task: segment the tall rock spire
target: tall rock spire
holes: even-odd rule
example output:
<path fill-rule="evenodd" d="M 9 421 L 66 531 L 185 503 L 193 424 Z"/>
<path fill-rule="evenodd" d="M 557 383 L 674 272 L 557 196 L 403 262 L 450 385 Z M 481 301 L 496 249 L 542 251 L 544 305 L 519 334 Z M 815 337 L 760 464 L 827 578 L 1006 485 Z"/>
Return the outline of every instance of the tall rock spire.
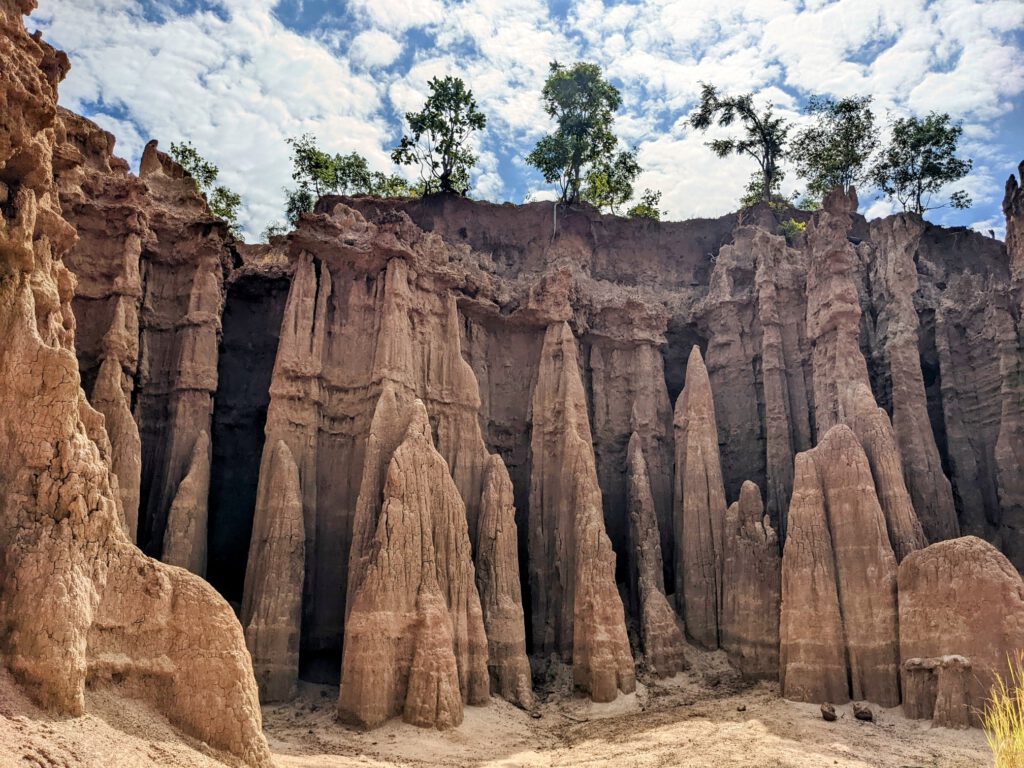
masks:
<path fill-rule="evenodd" d="M 796 700 L 845 702 L 851 699 L 866 699 L 886 707 L 899 704 L 896 580 L 896 561 L 885 529 L 885 520 L 865 454 L 853 432 L 845 425 L 837 425 L 828 431 L 816 448 L 797 455 L 793 498 L 790 511 L 789 533 L 783 554 L 780 662 L 783 695 Z"/>
<path fill-rule="evenodd" d="M 686 384 L 676 403 L 674 420 L 676 444 L 675 509 L 676 536 L 676 601 L 685 620 L 687 634 L 702 647 L 713 649 L 719 647 L 722 594 L 723 539 L 726 502 L 722 475 L 713 397 L 707 370 L 698 346 L 691 349 L 686 371 Z"/>
<path fill-rule="evenodd" d="M 305 574 L 305 536 L 299 470 L 285 441 L 278 441 L 271 449 L 267 479 L 258 495 L 251 542 L 241 617 L 262 703 L 294 699 L 297 689 L 303 581 Z"/>
<path fill-rule="evenodd" d="M 546 655 L 554 652 L 573 662 L 575 683 L 597 701 L 611 701 L 620 692 L 634 691 L 635 674 L 626 631 L 624 611 L 615 581 L 615 555 L 605 530 L 584 388 L 578 364 L 575 338 L 567 322 L 556 322 L 547 327 L 532 404 L 533 427 L 529 541 L 534 651 Z"/>
<path fill-rule="evenodd" d="M 391 457 L 383 490 L 383 502 L 363 580 L 356 591 L 346 623 L 338 710 L 341 717 L 364 727 L 375 727 L 401 713 L 407 721 L 420 726 L 448 727 L 462 722 L 462 704 L 485 704 L 489 698 L 488 651 L 473 563 L 465 507 L 446 463 L 434 447 L 428 417 L 422 401 L 413 402 L 405 438 Z"/>
<path fill-rule="evenodd" d="M 661 541 L 649 474 L 640 436 L 635 431 L 630 439 L 627 454 L 627 503 L 630 522 L 630 543 L 631 577 L 636 583 L 636 611 L 639 618 L 641 642 L 647 667 L 659 677 L 670 677 L 689 666 L 685 657 L 685 641 L 678 625 L 677 618 L 665 595 Z"/>

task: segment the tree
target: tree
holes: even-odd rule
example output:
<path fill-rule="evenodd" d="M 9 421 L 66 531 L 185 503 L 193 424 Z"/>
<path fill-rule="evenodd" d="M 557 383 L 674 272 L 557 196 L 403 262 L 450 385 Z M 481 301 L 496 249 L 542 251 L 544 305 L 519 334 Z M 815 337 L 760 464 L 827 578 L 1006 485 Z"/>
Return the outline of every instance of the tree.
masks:
<path fill-rule="evenodd" d="M 755 173 L 748 182 L 740 199 L 741 208 L 749 208 L 761 203 L 766 203 L 775 210 L 782 210 L 794 207 L 797 193 L 793 193 L 789 196 L 784 195 L 777 189 L 768 195 L 768 200 L 765 199 L 763 183 L 763 178 L 760 173 Z"/>
<path fill-rule="evenodd" d="M 286 201 L 285 212 L 288 223 L 295 224 L 302 213 L 311 212 L 319 199 L 328 194 L 356 195 L 365 194 L 383 197 L 412 196 L 416 192 L 407 181 L 395 174 L 389 176 L 379 171 L 371 171 L 365 157 L 354 151 L 347 154 L 330 154 L 321 150 L 314 136 L 305 134 L 298 138 L 286 139 L 292 150 L 292 178 L 298 185 L 293 189 L 285 189 Z"/>
<path fill-rule="evenodd" d="M 314 197 L 313 193 L 307 188 L 301 187 L 293 190 L 285 189 L 286 198 L 285 209 L 285 216 L 289 224 L 294 225 L 297 223 L 302 213 L 312 212 L 318 198 Z"/>
<path fill-rule="evenodd" d="M 609 156 L 596 163 L 587 175 L 586 184 L 581 194 L 582 199 L 602 209 L 607 208 L 612 214 L 617 214 L 617 208 L 633 197 L 633 182 L 641 172 L 637 159 L 637 149 L 618 152 L 615 156 Z"/>
<path fill-rule="evenodd" d="M 231 234 L 237 238 L 241 238 L 241 231 L 238 221 L 238 215 L 241 204 L 241 197 L 224 185 L 214 185 L 219 175 L 219 167 L 203 158 L 191 142 L 170 143 L 170 155 L 188 174 L 194 183 L 198 192 L 204 196 L 211 213 L 225 221 Z"/>
<path fill-rule="evenodd" d="M 771 104 L 759 112 L 755 107 L 752 93 L 736 96 L 720 95 L 717 88 L 713 85 L 702 83 L 701 101 L 698 107 L 689 119 L 692 126 L 703 132 L 716 123 L 722 127 L 728 127 L 738 120 L 742 128 L 741 137 L 714 140 L 706 144 L 720 157 L 726 157 L 731 154 L 748 155 L 757 161 L 760 169 L 754 176 L 747 191 L 756 191 L 761 202 L 771 202 L 778 193 L 784 173 L 779 167 L 779 162 L 783 158 L 789 127 L 784 118 L 775 116 Z"/>
<path fill-rule="evenodd" d="M 627 216 L 631 218 L 646 218 L 660 221 L 662 212 L 659 208 L 662 195 L 661 191 L 656 191 L 646 188 L 640 198 L 639 202 L 627 210 Z"/>
<path fill-rule="evenodd" d="M 528 162 L 539 170 L 547 183 L 559 183 L 562 203 L 576 203 L 581 199 L 583 180 L 588 179 L 590 172 L 602 165 L 614 164 L 613 157 L 617 142 L 612 130 L 614 112 L 622 105 L 619 90 L 606 81 L 598 65 L 581 61 L 567 68 L 556 61 L 550 64 L 550 73 L 543 88 L 542 95 L 546 113 L 557 122 L 555 131 L 541 139 L 527 158 Z"/>
<path fill-rule="evenodd" d="M 270 241 L 271 238 L 286 234 L 288 231 L 288 227 L 280 222 L 275 221 L 268 224 L 260 234 L 260 240 L 265 243 Z"/>
<path fill-rule="evenodd" d="M 237 224 L 238 213 L 241 206 L 241 196 L 224 186 L 216 186 L 208 197 L 208 205 L 212 213 L 227 222 L 232 233 L 236 237 L 240 236 L 239 228 Z"/>
<path fill-rule="evenodd" d="M 190 176 L 200 191 L 208 189 L 213 185 L 219 174 L 218 167 L 201 156 L 198 151 L 190 141 L 179 143 L 172 142 L 170 146 L 170 155 Z"/>
<path fill-rule="evenodd" d="M 932 112 L 922 119 L 914 117 L 895 119 L 891 125 L 891 138 L 870 172 L 872 180 L 886 195 L 899 201 L 904 210 L 920 214 L 947 205 L 957 208 L 969 208 L 973 202 L 963 190 L 952 192 L 947 204 L 931 205 L 932 197 L 945 186 L 964 177 L 972 168 L 972 160 L 957 158 L 956 153 L 962 130 L 962 123 L 953 123 L 949 115 Z"/>
<path fill-rule="evenodd" d="M 391 157 L 394 162 L 403 165 L 418 165 L 426 193 L 449 192 L 465 195 L 470 187 L 470 172 L 478 159 L 467 146 L 474 131 L 482 130 L 486 124 L 486 116 L 478 110 L 476 100 L 461 78 L 447 76 L 443 79 L 432 78 L 428 84 L 430 93 L 421 111 L 405 113 L 410 132 L 403 136 L 399 146 L 393 150 Z"/>
<path fill-rule="evenodd" d="M 298 208 L 308 203 L 307 210 L 311 210 L 316 201 L 324 195 L 337 190 L 338 179 L 336 158 L 321 150 L 312 134 L 304 134 L 300 137 L 286 139 L 292 150 L 292 180 L 298 183 L 298 189 L 288 192 L 288 208 Z M 289 220 L 293 221 L 289 212 Z"/>
<path fill-rule="evenodd" d="M 850 187 L 869 180 L 867 164 L 878 143 L 878 131 L 875 125 L 870 96 L 844 98 L 838 101 L 827 97 L 812 96 L 804 111 L 816 118 L 813 124 L 799 132 L 791 144 L 789 155 L 796 167 L 797 174 L 808 182 L 808 193 L 821 199 L 836 186 L 848 192 Z"/>

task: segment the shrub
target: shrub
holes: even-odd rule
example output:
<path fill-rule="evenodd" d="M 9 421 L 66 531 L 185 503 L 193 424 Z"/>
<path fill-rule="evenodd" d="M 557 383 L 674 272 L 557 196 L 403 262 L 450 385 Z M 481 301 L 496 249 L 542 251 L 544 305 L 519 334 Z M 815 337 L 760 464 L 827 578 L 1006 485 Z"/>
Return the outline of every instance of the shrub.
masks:
<path fill-rule="evenodd" d="M 806 227 L 806 223 L 797 220 L 793 218 L 789 218 L 780 224 L 781 233 L 785 236 L 788 243 L 792 244 L 797 237 L 804 234 Z"/>

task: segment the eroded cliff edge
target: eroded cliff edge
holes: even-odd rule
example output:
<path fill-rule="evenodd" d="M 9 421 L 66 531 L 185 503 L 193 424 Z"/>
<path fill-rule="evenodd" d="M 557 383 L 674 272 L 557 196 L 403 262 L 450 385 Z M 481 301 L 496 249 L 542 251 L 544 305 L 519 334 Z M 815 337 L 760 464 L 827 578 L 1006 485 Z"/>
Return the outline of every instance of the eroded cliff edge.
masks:
<path fill-rule="evenodd" d="M 746 675 L 768 675 L 781 644 L 785 685 L 793 696 L 867 697 L 886 705 L 900 700 L 897 676 L 945 668 L 933 659 L 967 650 L 932 646 L 911 670 L 897 649 L 916 646 L 896 623 L 896 575 L 932 542 L 972 533 L 1001 548 L 1020 569 L 1024 408 L 1022 401 L 1022 194 L 1015 180 L 1006 189 L 1007 244 L 905 215 L 865 222 L 853 194 L 834 193 L 795 243 L 780 236 L 776 213 L 763 207 L 713 220 L 661 223 L 605 217 L 586 209 L 552 212 L 552 205 L 502 206 L 444 197 L 416 200 L 324 198 L 291 234 L 267 246 L 239 245 L 209 212 L 186 174 L 150 142 L 137 177 L 113 154 L 114 138 L 83 118 L 52 107 L 64 59 L 24 32 L 15 13 L 9 31 L 13 61 L 24 47 L 48 81 L 27 97 L 8 83 L 10 115 L 38 120 L 28 133 L 12 122 L 3 170 L 5 260 L 14 290 L 30 290 L 38 336 L 64 350 L 59 382 L 31 370 L 18 386 L 58 389 L 75 412 L 38 428 L 60 457 L 68 429 L 79 432 L 97 491 L 82 496 L 118 529 L 84 556 L 145 562 L 174 595 L 182 570 L 163 570 L 127 543 L 207 577 L 241 611 L 264 698 L 288 698 L 297 677 L 329 683 L 369 679 L 377 663 L 389 668 L 389 684 L 355 697 L 343 688 L 338 708 L 366 725 L 400 712 L 417 725 L 449 726 L 490 691 L 530 706 L 530 654 L 536 679 L 572 663 L 576 684 L 599 701 L 632 690 L 641 647 L 651 670 L 670 673 L 685 664 L 680 638 L 726 650 Z M 251 733 L 252 673 L 228 607 L 192 578 L 203 612 L 219 619 L 208 650 L 232 657 L 228 668 Z M 997 562 L 1007 594 L 1018 584 L 994 549 L 972 545 L 942 554 L 967 574 L 974 563 Z M 801 644 L 816 628 L 801 610 L 836 636 L 827 658 L 807 657 Z M 833 592 L 826 610 L 815 610 L 802 595 L 820 565 Z M 20 588 L 5 592 L 5 621 L 14 622 L 35 593 Z M 387 659 L 360 626 L 374 622 L 395 636 Z M 28 656 L 14 648 L 4 658 L 31 685 Z M 63 478 L 47 493 L 62 505 L 79 503 Z M 925 599 L 914 620 L 961 609 Z M 125 673 L 106 658 L 92 667 L 122 685 Z M 33 413 L 28 389 L 7 398 L 19 414 Z M 53 675 L 58 653 L 45 649 L 37 676 Z M 27 308 L 12 337 L 33 340 Z M 793 541 L 809 541 L 804 561 L 787 544 L 793 511 Z M 780 611 L 781 622 L 749 623 L 750 614 Z M 8 484 L 36 459 L 17 454 Z M 866 550 L 883 578 L 862 579 Z M 118 600 L 135 596 L 135 577 L 124 576 Z M 89 590 L 68 609 L 94 611 Z M 626 626 L 640 624 L 640 647 L 630 647 Z M 6 414 L 15 445 L 26 425 Z M 120 606 L 107 622 L 126 631 L 124 611 Z M 867 525 L 853 526 L 837 510 L 851 510 Z M 5 557 L 21 558 L 14 540 L 4 543 Z M 841 456 L 849 471 L 838 471 L 826 456 Z M 9 514 L 25 515 L 22 493 Z"/>
<path fill-rule="evenodd" d="M 726 504 L 736 501 L 745 480 L 763 487 L 768 520 L 784 542 L 796 454 L 814 447 L 830 425 L 847 422 L 865 446 L 897 556 L 961 532 L 979 535 L 1016 558 L 1018 532 L 1013 449 L 1021 412 L 1014 376 L 1021 359 L 1010 255 L 1005 244 L 969 231 L 937 228 L 909 214 L 867 223 L 842 195 L 815 217 L 807 237 L 791 243 L 777 233 L 777 216 L 764 208 L 711 220 L 659 224 L 606 217 L 587 210 L 562 212 L 554 227 L 551 205 L 501 206 L 451 198 L 395 200 L 325 198 L 292 234 L 268 246 L 241 246 L 221 236 L 218 259 L 208 259 L 185 226 L 171 290 L 166 274 L 148 266 L 159 251 L 132 246 L 133 259 L 143 265 L 135 295 L 208 295 L 224 309 L 210 326 L 220 336 L 219 352 L 202 342 L 203 322 L 171 324 L 196 338 L 179 348 L 206 352 L 179 360 L 178 370 L 158 388 L 172 391 L 190 367 L 220 373 L 210 386 L 186 388 L 191 403 L 203 392 L 203 408 L 166 408 L 170 431 L 212 430 L 214 470 L 210 480 L 209 578 L 230 600 L 241 601 L 264 432 L 270 447 L 283 439 L 298 464 L 305 519 L 306 560 L 301 628 L 300 672 L 311 680 L 338 681 L 351 554 L 371 538 L 383 498 L 367 499 L 370 528 L 358 529 L 360 491 L 367 481 L 371 423 L 385 384 L 403 400 L 422 399 L 430 416 L 437 449 L 447 461 L 467 509 L 470 537 L 476 547 L 485 473 L 491 456 L 500 456 L 512 480 L 527 650 L 561 649 L 570 660 L 571 635 L 558 628 L 573 614 L 572 602 L 537 586 L 562 557 L 529 544 L 530 532 L 544 528 L 535 492 L 537 451 L 554 456 L 534 431 L 559 405 L 558 384 L 542 376 L 545 338 L 553 327 L 568 327 L 584 396 L 585 435 L 591 442 L 604 526 L 615 553 L 615 580 L 630 588 L 627 446 L 635 431 L 646 461 L 667 584 L 674 584 L 676 447 L 672 419 L 694 347 L 701 353 L 712 392 Z M 123 256 L 79 242 L 85 281 L 110 272 Z M 78 141 L 103 155 L 92 166 L 116 169 L 109 142 L 94 139 L 99 129 L 67 114 Z M 164 540 L 165 513 L 152 508 L 139 516 L 140 544 Z M 82 335 L 79 356 L 84 371 L 97 367 L 95 333 Z M 100 326 L 96 300 L 82 299 L 83 330 Z M 137 421 L 153 382 L 134 374 Z M 395 445 L 374 448 L 378 486 Z M 86 230 L 107 218 L 92 196 L 94 211 L 81 213 Z M 149 221 L 153 181 L 136 214 Z M 146 182 L 112 169 L 122 185 Z M 172 482 L 160 503 L 170 509 L 176 489 Z M 64 182 L 62 202 L 72 204 L 71 185 Z"/>
<path fill-rule="evenodd" d="M 4 460 L 0 469 L 0 659 L 38 703 L 64 715 L 79 715 L 85 710 L 85 687 L 109 687 L 129 697 L 144 699 L 179 727 L 250 765 L 270 765 L 270 754 L 263 734 L 256 686 L 240 627 L 227 602 L 199 577 L 147 557 L 131 541 L 135 521 L 125 508 L 135 498 L 134 473 L 139 458 L 127 442 L 114 449 L 110 437 L 128 441 L 132 435 L 122 372 L 133 363 L 130 334 L 131 275 L 119 284 L 105 335 L 103 385 L 96 388 L 108 413 L 93 409 L 86 400 L 75 355 L 76 319 L 72 306 L 77 280 L 63 260 L 76 243 L 76 230 L 64 216 L 55 178 L 81 161 L 78 155 L 61 151 L 63 124 L 56 109 L 57 85 L 69 69 L 67 57 L 25 31 L 22 16 L 34 3 L 0 1 L 0 312 L 0 433 Z M 126 474 L 126 493 L 122 492 L 114 466 Z"/>

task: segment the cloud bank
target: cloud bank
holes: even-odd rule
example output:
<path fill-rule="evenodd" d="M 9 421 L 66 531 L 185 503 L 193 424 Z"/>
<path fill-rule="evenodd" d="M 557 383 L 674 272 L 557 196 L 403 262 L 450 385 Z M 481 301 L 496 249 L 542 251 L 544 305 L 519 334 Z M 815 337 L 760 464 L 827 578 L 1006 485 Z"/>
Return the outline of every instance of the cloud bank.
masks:
<path fill-rule="evenodd" d="M 430 77 L 456 74 L 468 81 L 490 122 L 480 142 L 474 194 L 489 199 L 518 201 L 549 196 L 550 188 L 522 159 L 550 126 L 538 98 L 550 61 L 596 60 L 623 93 L 624 107 L 616 122 L 621 138 L 637 148 L 645 171 L 636 186 L 660 189 L 670 219 L 718 215 L 734 209 L 753 168 L 744 158 L 717 159 L 685 121 L 705 80 L 730 91 L 751 91 L 800 123 L 800 107 L 811 94 L 873 94 L 880 119 L 942 110 L 965 122 L 962 152 L 976 161 L 973 173 L 958 185 L 975 197 L 970 211 L 935 210 L 930 219 L 1003 232 L 999 205 L 1002 182 L 1024 155 L 1024 4 L 1017 0 L 672 0 L 545 2 L 541 0 L 350 0 L 342 6 L 327 0 L 75 0 L 42 0 L 29 24 L 71 55 L 73 67 L 62 89 L 62 103 L 88 116 L 119 137 L 118 151 L 136 165 L 146 140 L 157 137 L 163 146 L 187 138 L 221 168 L 221 181 L 243 195 L 242 225 L 250 239 L 282 214 L 283 188 L 291 182 L 287 137 L 312 131 L 329 151 L 364 153 L 376 170 L 393 171 L 389 154 L 401 134 L 403 113 L 421 106 Z M 893 210 L 889 202 L 865 196 L 861 208 L 873 216 Z M 791 172 L 785 190 L 801 188 Z"/>

